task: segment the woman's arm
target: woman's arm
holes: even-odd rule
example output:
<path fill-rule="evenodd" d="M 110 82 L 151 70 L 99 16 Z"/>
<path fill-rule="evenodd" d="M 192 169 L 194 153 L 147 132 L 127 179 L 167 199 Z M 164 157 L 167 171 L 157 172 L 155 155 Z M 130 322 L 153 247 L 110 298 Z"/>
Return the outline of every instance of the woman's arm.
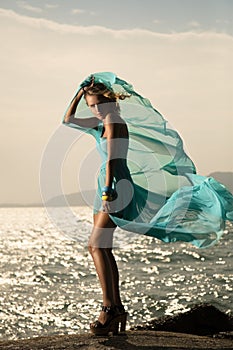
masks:
<path fill-rule="evenodd" d="M 117 164 L 117 158 L 119 158 L 118 152 L 119 150 L 119 124 L 113 121 L 114 117 L 110 114 L 106 116 L 105 129 L 107 137 L 107 152 L 108 156 L 106 166 L 106 177 L 105 186 L 110 187 L 112 187 L 112 184 L 114 175 L 114 171 Z"/>
<path fill-rule="evenodd" d="M 88 118 L 75 118 L 74 116 L 78 105 L 83 95 L 83 89 L 80 89 L 72 101 L 66 113 L 64 118 L 63 123 L 68 123 L 66 124 L 72 123 L 82 127 L 93 128 L 97 127 L 98 125 L 98 119 L 94 117 Z"/>
<path fill-rule="evenodd" d="M 77 108 L 78 104 L 82 98 L 83 92 L 81 88 L 73 99 L 66 113 L 64 118 L 64 122 L 67 123 L 74 122 L 74 115 Z"/>

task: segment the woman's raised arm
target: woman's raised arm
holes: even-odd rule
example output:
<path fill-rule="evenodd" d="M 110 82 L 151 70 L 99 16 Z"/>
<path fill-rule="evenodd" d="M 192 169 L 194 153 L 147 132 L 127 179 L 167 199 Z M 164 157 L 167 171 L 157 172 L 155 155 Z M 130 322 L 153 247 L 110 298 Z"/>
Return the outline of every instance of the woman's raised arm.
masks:
<path fill-rule="evenodd" d="M 75 118 L 74 116 L 78 105 L 84 93 L 84 89 L 82 88 L 81 88 L 73 99 L 66 113 L 64 118 L 63 123 L 67 124 L 72 123 L 82 127 L 92 128 L 96 128 L 97 127 L 99 122 L 97 118 L 96 117 L 84 118 Z M 94 84 L 94 77 L 92 77 L 91 81 L 91 85 Z"/>

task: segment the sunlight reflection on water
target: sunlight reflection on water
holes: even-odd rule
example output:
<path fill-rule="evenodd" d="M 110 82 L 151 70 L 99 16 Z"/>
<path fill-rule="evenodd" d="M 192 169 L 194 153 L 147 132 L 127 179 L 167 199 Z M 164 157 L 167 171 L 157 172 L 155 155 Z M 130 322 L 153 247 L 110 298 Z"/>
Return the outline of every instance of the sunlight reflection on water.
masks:
<path fill-rule="evenodd" d="M 42 331 L 44 335 L 62 333 L 85 332 L 89 331 L 89 323 L 98 316 L 101 304 L 101 291 L 93 264 L 86 247 L 63 236 L 49 221 L 43 208 L 0 208 L 1 237 L 0 244 L 0 256 L 1 268 L 0 285 L 1 319 L 0 332 L 2 339 L 17 338 L 36 336 Z M 159 316 L 168 315 L 187 310 L 192 305 L 201 302 L 208 302 L 225 311 L 230 311 L 232 303 L 233 278 L 232 265 L 233 248 L 232 225 L 228 224 L 229 233 L 224 236 L 217 246 L 204 250 L 199 250 L 185 243 L 165 244 L 153 238 L 132 234 L 118 230 L 115 234 L 115 239 L 123 241 L 123 247 L 114 250 L 120 273 L 122 298 L 129 313 L 129 320 L 128 327 Z M 73 208 L 78 211 L 80 226 L 80 234 L 88 236 L 91 228 L 90 218 L 92 214 L 90 208 Z"/>

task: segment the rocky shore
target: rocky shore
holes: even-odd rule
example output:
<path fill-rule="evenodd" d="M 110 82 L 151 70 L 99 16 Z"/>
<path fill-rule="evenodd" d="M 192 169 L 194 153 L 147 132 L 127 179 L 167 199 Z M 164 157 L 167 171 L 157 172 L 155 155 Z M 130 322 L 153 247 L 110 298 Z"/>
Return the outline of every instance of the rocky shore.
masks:
<path fill-rule="evenodd" d="M 200 336 L 187 334 L 156 331 L 127 331 L 125 335 L 98 337 L 86 334 L 81 335 L 77 334 L 71 335 L 65 335 L 45 337 L 40 337 L 29 339 L 25 339 L 13 341 L 0 342 L 0 349 L 3 350 L 75 350 L 79 349 L 84 350 L 113 350 L 117 349 L 132 350 L 173 350 L 190 349 L 194 350 L 199 349 L 211 350 L 215 349 L 228 350 L 233 350 L 233 339 L 222 338 L 213 338 L 205 336 Z"/>
<path fill-rule="evenodd" d="M 193 350 L 200 349 L 211 350 L 216 349 L 227 350 L 233 350 L 233 321 L 231 317 L 223 313 L 211 305 L 200 305 L 193 308 L 188 312 L 171 317 L 166 317 L 153 320 L 148 324 L 143 324 L 132 329 L 123 334 L 112 336 L 113 335 L 99 337 L 88 334 L 56 335 L 54 336 L 39 337 L 28 339 L 13 340 L 0 342 L 0 350 L 73 350 L 78 349 L 87 350 L 112 350 L 116 349 L 133 350 L 176 350 L 189 349 Z"/>
<path fill-rule="evenodd" d="M 210 304 L 200 304 L 193 307 L 188 311 L 184 313 L 180 313 L 176 315 L 163 317 L 156 319 L 151 320 L 150 322 L 145 324 L 139 325 L 133 328 L 135 330 L 145 330 L 164 331 L 173 332 L 184 333 L 203 336 L 213 336 L 223 332 L 227 333 L 233 331 L 233 317 L 226 314 Z"/>

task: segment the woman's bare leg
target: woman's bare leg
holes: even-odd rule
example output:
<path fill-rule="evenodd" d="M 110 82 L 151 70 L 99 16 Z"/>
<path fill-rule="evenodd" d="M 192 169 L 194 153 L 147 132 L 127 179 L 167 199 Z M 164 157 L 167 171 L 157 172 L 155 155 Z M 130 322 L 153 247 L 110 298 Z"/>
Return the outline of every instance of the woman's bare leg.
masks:
<path fill-rule="evenodd" d="M 117 264 L 113 254 L 111 248 L 107 248 L 106 251 L 107 257 L 109 261 L 109 265 L 111 266 L 112 276 L 112 285 L 113 295 L 114 305 L 118 305 L 119 306 L 122 304 L 120 296 L 119 283 L 119 274 Z"/>
<path fill-rule="evenodd" d="M 115 293 L 113 283 L 114 278 L 113 274 L 116 272 L 109 258 L 108 250 L 112 248 L 113 237 L 113 233 L 116 227 L 116 226 L 109 217 L 107 213 L 100 212 L 94 216 L 94 226 L 90 237 L 88 246 L 94 262 L 95 266 L 100 282 L 103 294 L 103 306 L 113 306 L 115 303 Z M 101 312 L 99 319 L 100 323 L 105 323 L 108 316 L 105 312 Z"/>

